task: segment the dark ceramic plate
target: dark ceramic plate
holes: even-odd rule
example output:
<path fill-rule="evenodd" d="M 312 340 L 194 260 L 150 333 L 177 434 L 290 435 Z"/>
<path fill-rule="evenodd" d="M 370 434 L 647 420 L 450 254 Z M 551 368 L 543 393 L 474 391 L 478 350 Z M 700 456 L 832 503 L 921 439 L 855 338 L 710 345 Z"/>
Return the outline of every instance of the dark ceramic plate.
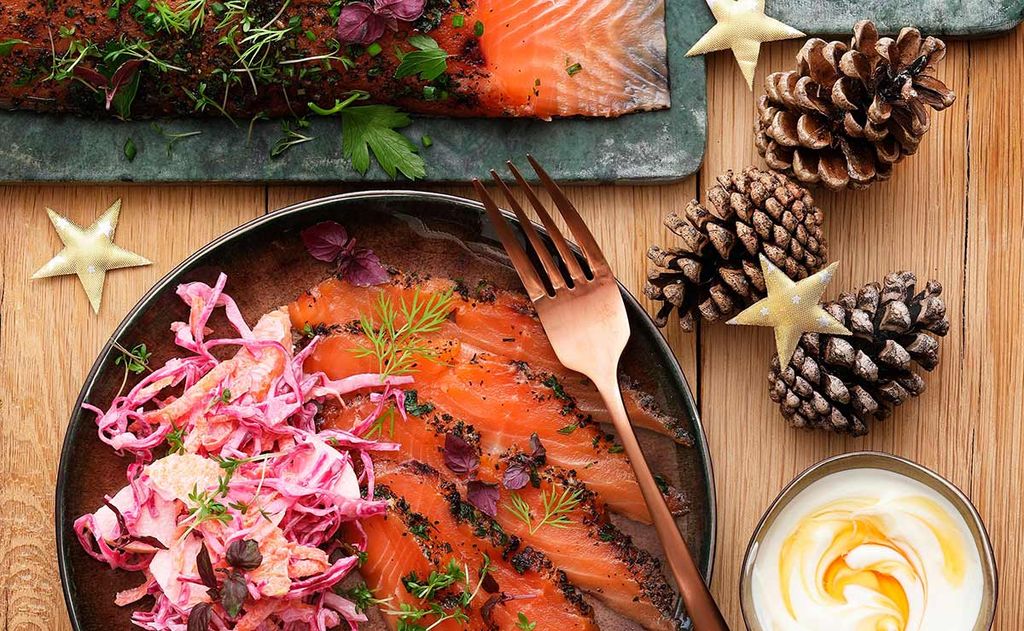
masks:
<path fill-rule="evenodd" d="M 177 284 L 199 280 L 212 284 L 219 272 L 228 273 L 228 290 L 250 323 L 261 314 L 292 299 L 330 273 L 325 265 L 307 255 L 298 236 L 301 229 L 329 218 L 344 224 L 360 243 L 379 252 L 386 263 L 411 271 L 464 279 L 471 284 L 481 277 L 513 290 L 521 287 L 477 202 L 444 195 L 415 192 L 363 192 L 306 202 L 252 221 L 228 233 L 188 258 L 153 287 L 123 321 L 93 366 L 75 406 L 64 443 L 56 489 L 56 533 L 60 571 L 72 626 L 77 630 L 129 629 L 130 608 L 119 608 L 112 602 L 115 592 L 139 584 L 140 574 L 113 571 L 84 554 L 72 530 L 73 519 L 100 506 L 104 494 L 112 494 L 123 486 L 126 462 L 98 439 L 92 414 L 82 412 L 83 401 L 105 408 L 120 386 L 123 371 L 113 363 L 119 353 L 111 346 L 115 341 L 128 348 L 144 341 L 153 353 L 152 362 L 158 366 L 176 353 L 169 324 L 187 317 L 187 308 L 173 292 Z M 687 495 L 692 509 L 679 523 L 705 574 L 709 578 L 714 553 L 715 497 L 709 453 L 689 388 L 668 346 L 636 300 L 623 289 L 633 333 L 621 367 L 664 411 L 679 417 L 695 438 L 696 445 L 689 449 L 651 435 L 643 437 L 645 450 L 657 470 Z M 655 544 L 650 528 L 622 523 L 641 545 L 652 548 Z M 607 628 L 630 628 L 609 618 Z M 215 330 L 224 330 L 224 321 L 212 321 Z"/>

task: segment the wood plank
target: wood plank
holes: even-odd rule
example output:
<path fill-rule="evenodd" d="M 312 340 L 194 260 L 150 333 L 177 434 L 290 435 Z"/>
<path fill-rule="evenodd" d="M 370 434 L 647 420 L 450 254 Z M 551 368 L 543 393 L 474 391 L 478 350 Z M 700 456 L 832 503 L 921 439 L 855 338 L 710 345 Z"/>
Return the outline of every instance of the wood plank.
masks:
<path fill-rule="evenodd" d="M 1024 163 L 1021 139 L 1024 121 L 1020 95 L 1024 79 L 1024 30 L 1018 29 L 1011 37 L 970 44 L 971 66 L 969 110 L 971 166 L 968 199 L 970 214 L 967 236 L 967 270 L 963 336 L 963 396 L 956 414 L 967 435 L 959 435 L 958 448 L 970 448 L 979 456 L 971 469 L 961 478 L 985 519 L 996 550 L 1002 590 L 995 629 L 1016 629 L 1024 618 L 1024 555 L 1021 534 L 1024 530 L 1024 407 L 1024 344 L 1020 326 L 1024 295 L 1024 189 L 1021 179 Z"/>
<path fill-rule="evenodd" d="M 4 420 L 0 432 L 0 558 L 0 629 L 70 629 L 57 573 L 53 529 L 53 492 L 62 441 L 68 418 L 88 370 L 109 335 L 142 294 L 181 259 L 216 236 L 264 211 L 264 188 L 164 188 L 114 187 L 0 186 L 4 241 L 0 248 L 0 356 L 0 414 Z M 115 242 L 153 260 L 153 266 L 114 271 L 108 274 L 101 312 L 95 317 L 75 276 L 29 282 L 29 276 L 62 247 L 43 209 L 48 206 L 87 226 L 119 196 L 124 202 Z"/>
<path fill-rule="evenodd" d="M 944 361 L 927 379 L 930 389 L 920 400 L 906 404 L 892 419 L 874 427 L 870 436 L 859 440 L 799 432 L 788 427 L 767 394 L 768 361 L 774 348 L 771 330 L 720 324 L 701 327 L 701 401 L 716 467 L 720 513 L 718 567 L 713 587 L 733 625 L 741 626 L 738 597 L 740 567 L 746 544 L 763 511 L 785 483 L 805 467 L 829 455 L 860 449 L 877 449 L 909 457 L 967 485 L 975 453 L 968 446 L 972 429 L 960 415 L 961 306 L 963 302 L 964 204 L 967 183 L 966 98 L 962 98 L 952 109 L 936 117 L 933 130 L 918 154 L 898 167 L 894 179 L 865 192 L 816 193 L 817 202 L 826 212 L 826 234 L 830 241 L 830 259 L 843 262 L 828 298 L 900 269 L 913 269 L 922 281 L 931 276 L 943 282 L 954 327 L 940 348 Z M 730 53 L 720 53 L 709 58 L 709 136 L 712 140 L 702 174 L 702 191 L 710 187 L 718 174 L 752 164 L 763 166 L 752 143 L 756 94 L 747 93 Z M 800 42 L 786 42 L 765 47 L 755 85 L 761 85 L 765 73 L 792 68 Z M 966 45 L 952 44 L 941 73 L 959 94 L 966 92 L 969 61 Z"/>

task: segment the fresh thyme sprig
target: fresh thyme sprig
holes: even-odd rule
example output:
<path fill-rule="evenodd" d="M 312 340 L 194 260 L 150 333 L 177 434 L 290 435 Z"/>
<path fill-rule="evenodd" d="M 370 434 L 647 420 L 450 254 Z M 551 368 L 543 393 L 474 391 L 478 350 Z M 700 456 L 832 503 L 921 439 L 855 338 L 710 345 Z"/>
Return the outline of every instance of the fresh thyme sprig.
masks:
<path fill-rule="evenodd" d="M 432 294 L 425 301 L 417 289 L 410 304 L 402 298 L 398 309 L 384 292 L 379 293 L 374 316 L 363 315 L 360 319 L 360 326 L 369 344 L 351 350 L 359 357 L 372 357 L 377 360 L 379 372 L 383 378 L 396 375 L 404 375 L 414 372 L 416 363 L 421 360 L 436 360 L 436 354 L 423 337 L 439 330 L 450 315 L 453 289 Z"/>
<path fill-rule="evenodd" d="M 541 493 L 541 501 L 544 512 L 540 520 L 535 522 L 530 505 L 516 492 L 511 493 L 510 502 L 504 506 L 515 516 L 526 524 L 531 535 L 535 534 L 539 529 L 546 525 L 561 528 L 565 527 L 572 521 L 567 516 L 581 504 L 582 490 L 564 487 L 560 495 L 554 487 Z"/>

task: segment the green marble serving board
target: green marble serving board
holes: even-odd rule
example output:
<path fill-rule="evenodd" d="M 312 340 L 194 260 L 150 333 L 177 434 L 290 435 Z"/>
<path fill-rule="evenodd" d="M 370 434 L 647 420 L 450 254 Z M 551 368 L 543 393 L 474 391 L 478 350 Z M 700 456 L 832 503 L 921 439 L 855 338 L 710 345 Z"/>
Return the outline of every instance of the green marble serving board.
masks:
<path fill-rule="evenodd" d="M 683 55 L 714 22 L 704 0 L 666 0 L 672 107 L 664 111 L 628 115 L 615 120 L 575 119 L 553 121 L 419 118 L 406 131 L 413 140 L 429 135 L 434 145 L 424 151 L 428 182 L 465 182 L 510 159 L 532 152 L 559 180 L 575 182 L 659 182 L 679 180 L 695 172 L 702 161 L 706 137 L 706 102 L 704 60 Z M 282 134 L 278 122 L 259 122 L 251 135 L 223 120 L 160 121 L 163 131 L 176 133 L 203 132 L 168 149 L 166 140 L 148 121 L 126 122 L 0 111 L 0 181 L 271 182 L 386 182 L 390 178 L 375 166 L 364 176 L 353 170 L 341 154 L 340 123 L 330 119 L 315 120 L 309 133 L 316 138 L 274 159 L 269 150 Z M 768 0 L 766 12 L 808 33 L 848 33 L 856 20 L 870 17 L 888 32 L 911 23 L 930 33 L 957 36 L 988 36 L 1013 28 L 1024 16 L 1024 0 Z M 138 150 L 134 161 L 128 161 L 123 148 L 130 137 Z"/>

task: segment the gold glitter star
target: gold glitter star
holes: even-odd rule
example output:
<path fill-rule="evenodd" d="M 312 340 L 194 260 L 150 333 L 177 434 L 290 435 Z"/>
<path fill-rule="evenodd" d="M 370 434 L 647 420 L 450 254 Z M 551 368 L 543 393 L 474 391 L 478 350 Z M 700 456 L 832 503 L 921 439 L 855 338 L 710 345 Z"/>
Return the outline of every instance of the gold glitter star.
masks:
<path fill-rule="evenodd" d="M 688 57 L 726 49 L 731 49 L 751 90 L 753 89 L 753 81 L 761 44 L 767 42 L 803 37 L 803 33 L 787 25 L 764 14 L 764 0 L 706 0 L 718 23 L 709 31 L 686 53 Z"/>
<path fill-rule="evenodd" d="M 767 297 L 747 308 L 728 322 L 730 324 L 774 327 L 778 357 L 783 366 L 788 364 L 803 333 L 808 332 L 826 333 L 834 335 L 851 335 L 850 331 L 820 306 L 819 302 L 839 263 L 833 263 L 826 268 L 796 283 L 761 254 L 760 259 L 767 292 Z"/>
<path fill-rule="evenodd" d="M 85 230 L 48 207 L 48 215 L 61 240 L 65 245 L 64 249 L 32 275 L 31 279 L 37 279 L 76 273 L 85 290 L 94 312 L 98 313 L 102 296 L 106 272 L 113 269 L 147 265 L 152 264 L 148 259 L 119 247 L 112 242 L 122 204 L 120 198 L 90 226 Z"/>

